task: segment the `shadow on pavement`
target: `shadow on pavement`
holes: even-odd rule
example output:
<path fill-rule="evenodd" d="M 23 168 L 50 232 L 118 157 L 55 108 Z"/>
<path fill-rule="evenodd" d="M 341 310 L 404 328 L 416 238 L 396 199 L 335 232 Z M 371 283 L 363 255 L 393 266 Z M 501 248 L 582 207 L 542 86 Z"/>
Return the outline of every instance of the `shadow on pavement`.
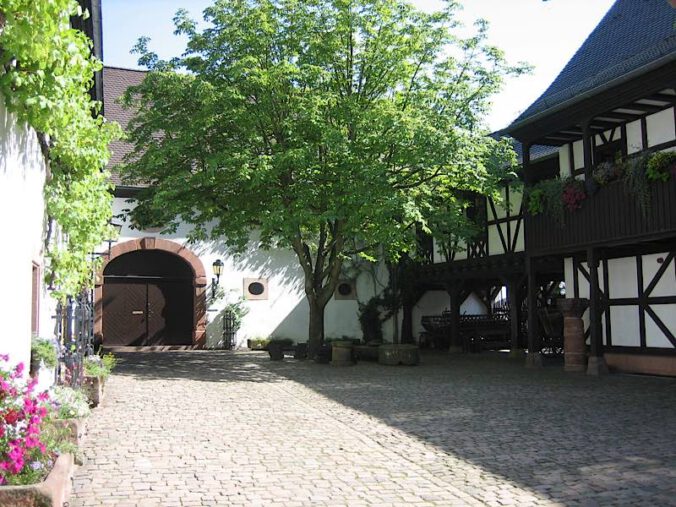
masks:
<path fill-rule="evenodd" d="M 333 404 L 325 405 L 324 398 L 358 411 L 446 453 L 449 462 L 428 464 L 432 472 L 487 504 L 510 498 L 509 486 L 495 487 L 496 482 L 526 489 L 543 499 L 569 505 L 676 505 L 676 379 L 619 375 L 600 377 L 564 373 L 559 366 L 528 371 L 522 361 L 489 355 L 461 356 L 424 354 L 420 367 L 390 367 L 366 362 L 345 369 L 299 361 L 270 362 L 264 352 L 197 351 L 185 352 L 119 354 L 120 362 L 116 375 L 132 375 L 140 379 L 189 379 L 210 382 L 244 382 L 299 383 L 318 395 L 316 402 L 338 419 L 350 417 Z M 389 446 L 397 446 L 392 436 L 377 433 L 372 437 Z"/>

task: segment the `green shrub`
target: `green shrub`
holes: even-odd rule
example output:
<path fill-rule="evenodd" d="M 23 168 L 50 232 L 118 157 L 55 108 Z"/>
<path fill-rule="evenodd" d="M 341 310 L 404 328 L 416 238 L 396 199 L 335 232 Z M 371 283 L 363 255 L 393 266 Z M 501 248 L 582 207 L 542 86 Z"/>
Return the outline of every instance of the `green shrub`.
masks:
<path fill-rule="evenodd" d="M 648 159 L 646 169 L 646 176 L 649 181 L 658 181 L 665 182 L 669 181 L 672 176 L 672 172 L 676 169 L 676 152 L 658 152 L 651 155 Z"/>
<path fill-rule="evenodd" d="M 57 351 L 52 341 L 48 339 L 33 337 L 31 344 L 31 363 L 36 364 L 42 363 L 45 367 L 54 368 L 57 364 Z"/>
<path fill-rule="evenodd" d="M 107 379 L 110 374 L 117 364 L 117 360 L 113 354 L 107 354 L 102 357 L 95 354 L 96 355 L 86 356 L 84 363 L 84 367 L 85 375 L 93 377 L 100 377 Z"/>

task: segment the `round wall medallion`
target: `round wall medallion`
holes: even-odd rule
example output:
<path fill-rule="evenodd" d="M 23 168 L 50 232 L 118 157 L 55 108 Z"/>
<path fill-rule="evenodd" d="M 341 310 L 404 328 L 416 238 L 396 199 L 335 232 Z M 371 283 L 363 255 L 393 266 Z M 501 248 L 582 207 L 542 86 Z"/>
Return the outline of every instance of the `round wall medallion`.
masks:
<path fill-rule="evenodd" d="M 347 296 L 351 294 L 352 292 L 352 285 L 349 283 L 340 283 L 338 286 L 338 293 L 343 296 Z"/>
<path fill-rule="evenodd" d="M 263 284 L 259 282 L 254 282 L 250 284 L 249 284 L 247 289 L 250 294 L 256 296 L 263 294 L 265 288 Z"/>

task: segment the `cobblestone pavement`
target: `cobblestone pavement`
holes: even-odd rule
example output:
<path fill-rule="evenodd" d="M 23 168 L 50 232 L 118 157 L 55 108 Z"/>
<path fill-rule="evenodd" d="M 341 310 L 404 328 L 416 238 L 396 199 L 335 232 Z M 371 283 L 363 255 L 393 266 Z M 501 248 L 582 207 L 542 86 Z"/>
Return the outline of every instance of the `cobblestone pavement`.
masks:
<path fill-rule="evenodd" d="M 265 353 L 200 351 L 120 354 L 122 362 L 108 383 L 104 401 L 89 420 L 82 465 L 76 472 L 71 505 L 162 505 L 281 505 L 285 506 L 322 505 L 519 505 L 638 505 L 655 506 L 676 505 L 676 379 L 614 375 L 598 378 L 563 373 L 558 367 L 527 371 L 522 362 L 490 356 L 425 356 L 419 367 L 388 367 L 366 362 L 347 369 L 290 360 L 280 363 L 269 362 Z"/>

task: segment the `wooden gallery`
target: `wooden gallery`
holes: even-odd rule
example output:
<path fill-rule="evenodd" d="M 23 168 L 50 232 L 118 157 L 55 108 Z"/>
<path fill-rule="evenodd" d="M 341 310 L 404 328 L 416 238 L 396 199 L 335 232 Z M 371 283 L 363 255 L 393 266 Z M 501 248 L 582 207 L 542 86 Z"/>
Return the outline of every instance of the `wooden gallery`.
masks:
<path fill-rule="evenodd" d="M 414 309 L 427 291 L 446 291 L 450 298 L 449 311 L 421 318 L 429 339 L 458 350 L 511 349 L 512 354 L 527 352 L 527 365 L 541 365 L 542 355 L 557 351 L 565 341 L 566 369 L 597 374 L 611 370 L 676 376 L 676 134 L 675 130 L 676 76 L 675 9 L 665 0 L 618 0 L 545 92 L 500 135 L 513 137 L 521 162 L 519 184 L 505 184 L 501 202 L 478 197 L 468 211 L 481 223 L 481 235 L 452 252 L 429 240 L 425 263 L 418 265 L 404 305 L 403 338 L 412 340 L 417 319 Z M 461 315 L 461 306 L 470 293 L 480 297 L 486 307 L 486 315 Z"/>

